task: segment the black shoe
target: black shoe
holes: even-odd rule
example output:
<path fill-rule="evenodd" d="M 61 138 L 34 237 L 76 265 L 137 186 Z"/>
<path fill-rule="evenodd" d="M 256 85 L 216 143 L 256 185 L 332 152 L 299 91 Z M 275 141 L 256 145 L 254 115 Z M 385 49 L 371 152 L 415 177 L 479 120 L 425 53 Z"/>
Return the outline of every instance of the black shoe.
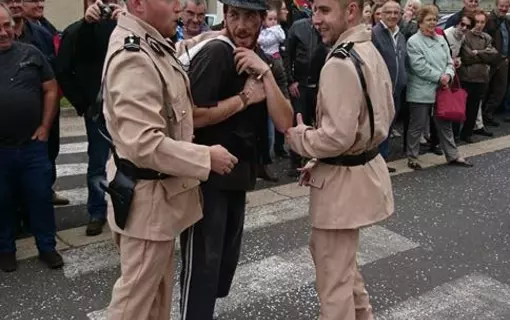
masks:
<path fill-rule="evenodd" d="M 506 123 L 510 123 L 510 116 L 506 116 L 503 121 Z"/>
<path fill-rule="evenodd" d="M 14 253 L 0 253 L 0 270 L 1 270 L 5 272 L 12 272 L 16 270 L 17 268 L 16 254 Z"/>
<path fill-rule="evenodd" d="M 417 161 L 409 159 L 408 162 L 408 166 L 410 169 L 417 170 L 421 170 L 422 168 L 422 167 Z"/>
<path fill-rule="evenodd" d="M 490 132 L 485 128 L 481 128 L 473 131 L 473 134 L 483 136 L 489 137 L 493 137 L 494 135 L 494 133 Z"/>
<path fill-rule="evenodd" d="M 453 160 L 448 163 L 448 165 L 453 166 L 464 167 L 469 168 L 474 166 L 474 165 L 470 163 L 465 160 Z"/>
<path fill-rule="evenodd" d="M 395 168 L 389 167 L 388 168 L 389 173 L 395 173 L 397 170 Z"/>
<path fill-rule="evenodd" d="M 437 146 L 431 146 L 428 151 L 428 152 L 441 156 L 444 154 L 440 147 L 436 145 Z"/>
<path fill-rule="evenodd" d="M 90 219 L 89 223 L 87 224 L 86 233 L 87 236 L 95 236 L 101 234 L 103 230 L 103 226 L 105 225 L 106 221 L 107 220 L 101 219 Z"/>
<path fill-rule="evenodd" d="M 57 269 L 62 267 L 64 263 L 61 255 L 55 251 L 51 251 L 53 252 L 43 252 L 39 254 L 39 260 L 40 260 L 46 264 L 50 269 Z"/>
<path fill-rule="evenodd" d="M 285 159 L 290 157 L 290 156 L 286 151 L 282 149 L 283 150 L 275 150 L 275 156 L 281 158 Z"/>
<path fill-rule="evenodd" d="M 266 181 L 272 182 L 276 182 L 279 180 L 270 170 L 268 165 L 259 165 L 257 173 L 257 176 L 262 179 Z"/>
<path fill-rule="evenodd" d="M 484 119 L 484 125 L 494 127 L 499 127 L 499 122 L 498 122 L 493 119 Z"/>
<path fill-rule="evenodd" d="M 465 137 L 461 137 L 461 140 L 469 144 L 471 144 L 475 142 L 471 136 L 463 136 Z"/>

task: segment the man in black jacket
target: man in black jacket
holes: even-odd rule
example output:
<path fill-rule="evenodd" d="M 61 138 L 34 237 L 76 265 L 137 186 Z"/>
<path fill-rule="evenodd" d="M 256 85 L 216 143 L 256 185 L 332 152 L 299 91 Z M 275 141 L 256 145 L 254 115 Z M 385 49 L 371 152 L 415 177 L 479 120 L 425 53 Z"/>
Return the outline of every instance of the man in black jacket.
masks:
<path fill-rule="evenodd" d="M 317 50 L 322 44 L 320 35 L 312 23 L 311 18 L 297 20 L 294 22 L 288 32 L 286 44 L 286 57 L 285 64 L 289 86 L 289 90 L 291 97 L 292 105 L 296 114 L 301 112 L 305 124 L 311 125 L 315 109 L 315 97 L 317 93 L 317 89 L 318 77 L 312 77 L 311 74 L 318 74 L 311 72 L 312 61 Z M 299 176 L 298 168 L 301 167 L 301 159 L 296 153 L 291 153 L 291 168 L 290 175 L 295 176 Z"/>
<path fill-rule="evenodd" d="M 75 48 L 69 52 L 60 51 L 58 77 L 65 95 L 77 110 L 79 114 L 84 116 L 88 140 L 88 165 L 87 174 L 88 196 L 87 207 L 90 217 L 86 232 L 87 236 L 94 236 L 100 234 L 106 221 L 106 202 L 104 196 L 104 192 L 100 187 L 99 182 L 106 179 L 105 167 L 109 156 L 109 146 L 106 140 L 101 136 L 95 123 L 87 113 L 90 106 L 95 103 L 100 87 L 104 62 L 106 55 L 110 36 L 116 26 L 116 18 L 123 9 L 117 0 L 99 0 L 94 3 L 89 3 L 84 18 L 68 27 L 64 33 L 62 41 L 62 48 L 70 46 Z M 109 6 L 110 14 L 104 14 L 104 6 Z M 72 45 L 65 42 L 69 41 Z"/>

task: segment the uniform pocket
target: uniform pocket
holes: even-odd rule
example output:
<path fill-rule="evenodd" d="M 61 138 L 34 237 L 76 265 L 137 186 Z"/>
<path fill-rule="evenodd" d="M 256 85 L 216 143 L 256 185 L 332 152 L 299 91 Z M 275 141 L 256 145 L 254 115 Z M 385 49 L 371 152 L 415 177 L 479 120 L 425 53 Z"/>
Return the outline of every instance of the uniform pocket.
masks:
<path fill-rule="evenodd" d="M 317 170 L 313 171 L 312 170 L 310 181 L 309 179 L 309 183 L 310 187 L 318 189 L 322 189 L 324 185 L 325 179 L 325 177 L 317 172 Z"/>
<path fill-rule="evenodd" d="M 185 102 L 184 104 L 185 94 L 171 99 L 167 107 L 168 111 L 170 135 L 174 140 L 183 140 L 183 120 L 188 116 L 188 112 L 185 108 Z"/>

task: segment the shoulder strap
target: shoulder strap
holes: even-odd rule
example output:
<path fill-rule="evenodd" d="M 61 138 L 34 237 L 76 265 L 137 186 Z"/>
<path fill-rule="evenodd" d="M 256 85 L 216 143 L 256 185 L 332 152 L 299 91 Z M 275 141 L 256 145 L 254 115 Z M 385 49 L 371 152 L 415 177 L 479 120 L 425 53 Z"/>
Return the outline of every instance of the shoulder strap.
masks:
<path fill-rule="evenodd" d="M 370 128 L 371 140 L 373 140 L 375 132 L 375 119 L 373 105 L 370 97 L 368 91 L 366 80 L 362 69 L 362 65 L 364 65 L 364 62 L 357 52 L 353 49 L 354 43 L 350 42 L 341 45 L 332 52 L 330 57 L 336 57 L 342 59 L 346 59 L 348 56 L 353 63 L 354 63 L 362 89 L 365 100 L 366 100 L 369 118 Z"/>
<path fill-rule="evenodd" d="M 206 44 L 213 40 L 220 40 L 228 44 L 234 49 L 236 48 L 236 47 L 228 37 L 221 35 L 220 35 L 214 38 L 207 39 L 197 44 L 189 50 L 188 50 L 186 46 L 186 53 L 185 53 L 178 57 L 178 59 L 181 63 L 184 66 L 189 68 L 191 61 L 203 48 Z"/>
<path fill-rule="evenodd" d="M 103 95 L 106 84 L 106 77 L 112 60 L 119 54 L 125 50 L 134 52 L 139 51 L 149 56 L 149 53 L 145 49 L 140 46 L 139 38 L 134 36 L 128 36 L 125 40 L 125 45 L 113 52 L 106 62 L 105 69 L 99 92 L 96 98 L 95 107 L 89 108 L 90 112 L 89 115 L 96 124 L 97 124 L 99 132 L 108 143 L 116 161 L 120 160 L 116 152 L 115 147 L 106 127 L 106 121 L 103 112 L 103 104 L 104 102 Z M 153 60 L 151 59 L 156 69 L 163 84 L 166 84 L 163 75 Z"/>

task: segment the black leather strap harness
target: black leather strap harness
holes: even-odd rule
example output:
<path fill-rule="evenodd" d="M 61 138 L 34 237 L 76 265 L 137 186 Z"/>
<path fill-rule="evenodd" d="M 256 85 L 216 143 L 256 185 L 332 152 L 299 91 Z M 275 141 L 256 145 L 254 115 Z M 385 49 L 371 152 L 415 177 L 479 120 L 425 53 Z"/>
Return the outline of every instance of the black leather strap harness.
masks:
<path fill-rule="evenodd" d="M 364 97 L 366 101 L 368 112 L 370 127 L 370 140 L 373 140 L 375 132 L 375 125 L 373 104 L 368 93 L 366 80 L 362 70 L 362 66 L 364 62 L 359 55 L 353 48 L 354 44 L 352 41 L 341 45 L 332 51 L 330 58 L 334 57 L 342 59 L 350 58 L 354 64 L 359 78 Z M 320 159 L 320 162 L 332 165 L 350 167 L 364 165 L 374 159 L 379 153 L 378 147 L 356 155 L 342 155 L 334 157 Z"/>

